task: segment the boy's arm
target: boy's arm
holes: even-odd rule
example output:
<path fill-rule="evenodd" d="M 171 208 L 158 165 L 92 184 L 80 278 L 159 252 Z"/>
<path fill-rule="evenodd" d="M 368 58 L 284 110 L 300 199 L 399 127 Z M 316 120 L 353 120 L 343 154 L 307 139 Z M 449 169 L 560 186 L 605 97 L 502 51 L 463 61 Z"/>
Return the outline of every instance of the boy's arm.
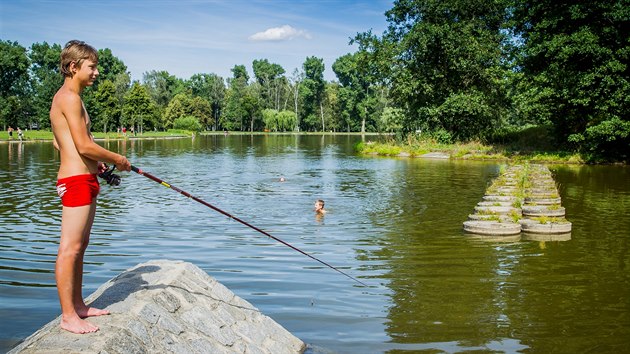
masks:
<path fill-rule="evenodd" d="M 103 161 L 115 164 L 118 169 L 122 171 L 130 171 L 130 162 L 123 156 L 110 151 L 102 147 L 94 142 L 91 135 L 88 131 L 83 112 L 83 107 L 79 95 L 67 95 L 62 102 L 62 109 L 71 135 L 78 152 L 83 156 L 96 161 Z"/>

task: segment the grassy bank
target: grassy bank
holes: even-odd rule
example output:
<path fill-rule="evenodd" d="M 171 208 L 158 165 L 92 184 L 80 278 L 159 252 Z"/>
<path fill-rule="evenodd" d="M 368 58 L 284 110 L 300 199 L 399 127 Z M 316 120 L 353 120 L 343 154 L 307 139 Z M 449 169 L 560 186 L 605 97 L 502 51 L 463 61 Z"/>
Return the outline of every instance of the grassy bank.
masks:
<path fill-rule="evenodd" d="M 128 132 L 124 136 L 122 133 L 112 132 L 107 133 L 97 132 L 91 132 L 96 139 L 127 139 L 160 138 L 189 137 L 195 134 L 191 131 L 171 129 L 165 132 L 159 131 L 150 131 L 135 135 Z M 326 132 L 251 132 L 229 131 L 228 135 L 290 135 L 294 134 L 305 135 L 358 135 L 375 136 L 379 133 L 368 133 L 364 134 L 358 133 Z M 41 141 L 52 140 L 53 136 L 52 132 L 44 130 L 34 130 L 24 132 L 24 140 L 29 141 Z M 0 137 L 0 141 L 18 141 L 17 132 L 14 132 L 12 139 L 9 139 L 7 132 Z M 205 131 L 197 134 L 204 135 L 225 135 L 224 131 Z"/>
<path fill-rule="evenodd" d="M 527 161 L 553 163 L 581 164 L 586 162 L 580 154 L 558 151 L 536 151 L 513 145 L 489 144 L 484 144 L 480 142 L 475 142 L 448 144 L 439 143 L 435 139 L 425 138 L 411 138 L 403 143 L 397 143 L 389 136 L 374 134 L 365 134 L 365 141 L 358 144 L 356 148 L 359 153 L 372 155 L 387 156 L 402 156 L 419 157 L 425 154 L 439 152 L 447 155 L 454 159 L 510 161 Z M 110 132 L 106 134 L 101 132 L 93 132 L 95 139 L 144 139 L 190 137 L 194 132 L 180 130 L 169 130 L 165 132 L 148 131 L 138 134 Z M 53 132 L 42 130 L 24 132 L 24 140 L 29 141 L 53 141 Z M 249 135 L 253 134 L 260 135 L 313 134 L 317 135 L 326 134 L 330 135 L 341 134 L 345 135 L 349 133 L 298 133 L 242 132 L 229 132 L 230 135 Z M 202 135 L 223 135 L 225 132 L 218 131 L 216 132 L 203 132 Z M 6 133 L 0 137 L 0 142 L 5 142 L 10 140 Z M 14 132 L 12 141 L 18 141 L 17 133 Z M 354 135 L 362 135 L 359 133 L 350 133 Z"/>
<path fill-rule="evenodd" d="M 368 141 L 357 144 L 357 152 L 364 154 L 387 156 L 399 156 L 420 157 L 428 153 L 433 153 L 437 152 L 448 155 L 451 159 L 474 160 L 519 161 L 526 161 L 550 163 L 577 164 L 581 164 L 585 163 L 585 159 L 578 153 L 555 151 L 547 151 L 519 150 L 510 145 L 490 144 L 484 144 L 480 142 L 457 143 L 451 144 L 443 144 L 431 139 L 409 139 L 404 143 L 397 143 L 390 139 L 382 139 L 385 141 Z"/>
<path fill-rule="evenodd" d="M 93 132 L 95 139 L 129 139 L 162 138 L 185 137 L 190 137 L 193 133 L 189 131 L 179 130 L 169 130 L 165 132 L 159 132 L 152 131 L 144 132 L 141 134 L 132 134 L 128 132 L 125 134 L 114 132 L 105 133 L 99 132 Z M 39 130 L 24 131 L 24 141 L 53 141 L 53 135 L 51 131 Z M 17 141 L 19 140 L 16 132 L 14 132 L 12 139 L 9 139 L 8 133 L 5 133 L 0 139 L 0 141 Z"/>

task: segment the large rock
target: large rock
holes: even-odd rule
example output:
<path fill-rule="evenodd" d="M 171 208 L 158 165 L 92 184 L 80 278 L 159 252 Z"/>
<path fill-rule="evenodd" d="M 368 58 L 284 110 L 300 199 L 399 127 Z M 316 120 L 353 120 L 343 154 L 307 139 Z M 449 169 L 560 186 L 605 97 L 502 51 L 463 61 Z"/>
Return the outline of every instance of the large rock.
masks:
<path fill-rule="evenodd" d="M 96 333 L 77 335 L 60 329 L 58 318 L 47 324 L 16 347 L 10 353 L 119 353 L 303 353 L 306 347 L 304 343 L 246 301 L 240 298 L 196 266 L 180 261 L 159 260 L 140 264 L 124 272 L 107 282 L 86 299 L 92 306 L 108 309 L 112 314 L 108 316 L 93 317 L 88 320 L 99 326 L 100 330 Z"/>

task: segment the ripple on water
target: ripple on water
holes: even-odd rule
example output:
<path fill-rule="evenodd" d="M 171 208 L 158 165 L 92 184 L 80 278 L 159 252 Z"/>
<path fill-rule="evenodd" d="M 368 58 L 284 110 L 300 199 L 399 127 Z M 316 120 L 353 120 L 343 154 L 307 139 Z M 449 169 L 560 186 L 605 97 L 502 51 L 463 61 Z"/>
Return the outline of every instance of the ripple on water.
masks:
<path fill-rule="evenodd" d="M 321 264 L 167 188 L 134 173 L 123 173 L 123 182 L 118 188 L 102 185 L 97 216 L 86 256 L 84 294 L 90 293 L 118 273 L 147 260 L 159 258 L 178 259 L 194 263 L 307 342 L 339 352 L 436 351 L 554 351 L 549 343 L 558 343 L 571 336 L 576 353 L 603 338 L 630 338 L 622 316 L 628 312 L 628 280 L 627 272 L 619 272 L 630 260 L 626 251 L 628 220 L 620 210 L 627 210 L 629 192 L 626 178 L 615 182 L 611 176 L 628 176 L 614 168 L 557 168 L 556 175 L 568 217 L 575 225 L 570 242 L 498 242 L 473 239 L 464 235 L 460 225 L 483 195 L 489 182 L 499 171 L 494 163 L 404 159 L 363 158 L 346 153 L 360 137 L 224 136 L 168 141 L 109 141 L 109 148 L 124 150 L 137 166 L 319 258 L 370 285 L 367 289 Z M 23 144 L 21 151 L 0 143 L 0 184 L 6 192 L 0 195 L 0 318 L 13 318 L 19 312 L 20 320 L 0 323 L 1 343 L 28 335 L 59 314 L 53 271 L 59 239 L 61 207 L 54 188 L 58 158 L 48 145 Z M 314 217 L 313 201 L 324 198 L 329 213 L 323 218 Z"/>

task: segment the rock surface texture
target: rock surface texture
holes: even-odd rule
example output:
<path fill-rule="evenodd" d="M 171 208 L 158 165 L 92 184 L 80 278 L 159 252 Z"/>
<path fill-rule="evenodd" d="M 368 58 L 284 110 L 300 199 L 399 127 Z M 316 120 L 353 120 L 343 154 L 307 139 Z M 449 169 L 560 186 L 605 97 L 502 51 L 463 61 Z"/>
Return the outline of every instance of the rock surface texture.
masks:
<path fill-rule="evenodd" d="M 94 317 L 87 319 L 101 328 L 97 333 L 78 335 L 60 329 L 58 318 L 47 324 L 15 348 L 10 353 L 160 353 L 301 353 L 307 348 L 303 342 L 246 301 L 237 296 L 199 268 L 189 263 L 179 261 L 159 260 L 140 264 L 122 273 L 104 284 L 85 300 L 92 306 L 107 309 L 113 314 L 106 316 Z"/>

